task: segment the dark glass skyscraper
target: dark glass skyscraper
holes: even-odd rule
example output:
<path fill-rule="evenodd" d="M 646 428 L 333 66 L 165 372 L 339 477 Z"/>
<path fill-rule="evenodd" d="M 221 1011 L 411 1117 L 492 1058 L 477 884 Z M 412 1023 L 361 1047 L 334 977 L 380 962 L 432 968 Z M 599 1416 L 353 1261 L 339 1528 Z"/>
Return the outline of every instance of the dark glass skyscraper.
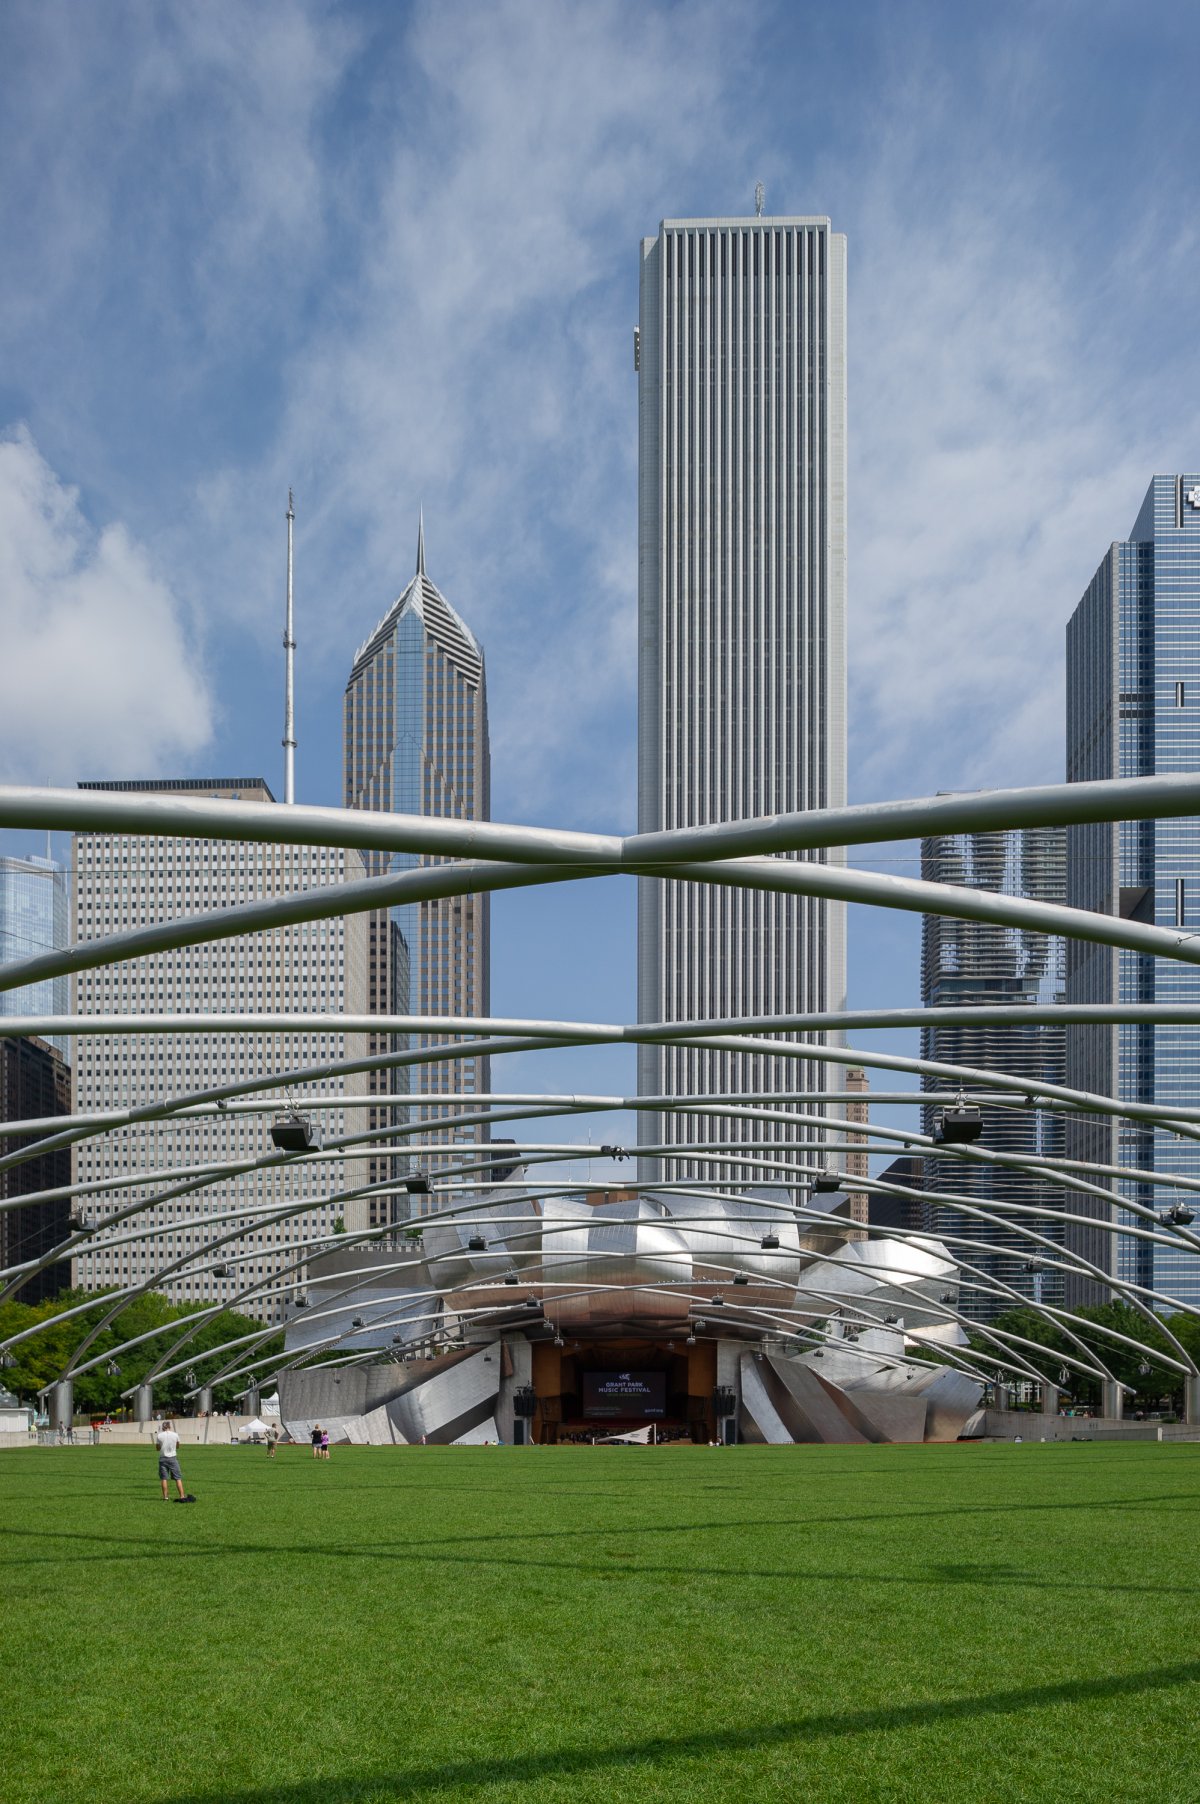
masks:
<path fill-rule="evenodd" d="M 472 632 L 426 575 L 423 530 L 419 531 L 416 574 L 356 655 L 344 697 L 344 799 L 346 807 L 482 821 L 490 816 L 490 758 L 484 655 Z M 371 1011 L 375 1013 L 486 1017 L 490 1010 L 489 897 L 476 895 L 433 900 L 377 913 L 371 917 Z M 478 1058 L 416 1066 L 410 1083 L 382 1074 L 380 1088 L 421 1097 L 419 1120 L 430 1125 L 425 1138 L 450 1143 L 458 1136 L 434 1126 L 458 1113 L 435 1105 L 436 1096 L 482 1093 L 489 1088 L 489 1060 Z M 437 861 L 431 857 L 365 852 L 371 875 Z M 420 1035 L 418 1045 L 431 1047 L 447 1036 Z M 372 1037 L 373 1050 L 384 1051 L 393 1043 L 385 1037 Z M 479 1136 L 472 1129 L 463 1131 L 471 1143 Z M 390 1175 L 379 1165 L 372 1177 Z"/>
<path fill-rule="evenodd" d="M 1154 476 L 1129 538 L 1111 545 L 1067 628 L 1067 776 L 1077 781 L 1200 771 L 1200 474 Z M 1167 927 L 1200 931 L 1200 824 L 1194 818 L 1072 827 L 1067 834 L 1068 899 L 1071 904 Z M 1200 1067 L 1200 1027 L 1086 1026 L 1067 1029 L 1068 1083 L 1127 1101 L 1195 1105 Z M 1127 951 L 1072 942 L 1068 948 L 1067 997 L 1072 1002 L 1152 1001 L 1200 1004 L 1200 969 Z M 1200 1143 L 1096 1116 L 1074 1119 L 1067 1134 L 1071 1154 L 1161 1174 L 1167 1188 L 1124 1182 L 1121 1191 L 1147 1206 L 1171 1203 L 1170 1175 L 1200 1176 Z M 1128 1238 L 1116 1243 L 1117 1274 L 1192 1304 L 1200 1303 L 1200 1277 L 1195 1256 Z M 1104 1270 L 1112 1269 L 1112 1236 L 1086 1227 L 1075 1234 L 1080 1251 Z M 1106 1293 L 1100 1283 L 1077 1285 L 1074 1300 L 1097 1301 Z M 1076 1212 L 1100 1215 L 1107 1205 L 1079 1200 Z"/>
<path fill-rule="evenodd" d="M 926 915 L 922 927 L 922 998 L 925 1008 L 989 1005 L 1023 1006 L 1062 1001 L 1064 985 L 1063 941 L 1046 935 L 983 922 Z M 927 880 L 1061 904 L 1065 897 L 1065 842 L 1062 828 L 1036 828 L 1016 831 L 937 835 L 922 841 L 922 876 Z M 948 1025 L 923 1028 L 922 1058 L 1030 1078 L 1034 1084 L 1064 1081 L 1065 1052 L 1063 1028 L 1035 1025 Z M 975 1246 L 953 1245 L 957 1255 L 992 1279 L 1046 1303 L 1062 1300 L 1062 1279 L 1053 1271 L 1026 1268 L 1036 1261 L 1027 1239 L 1012 1229 L 981 1221 L 949 1202 L 930 1206 L 930 1232 L 971 1240 Z M 943 1156 L 924 1160 L 926 1191 L 962 1194 L 1002 1216 L 1011 1203 L 1062 1209 L 1063 1192 L 1012 1167 Z M 980 1146 L 1000 1153 L 1030 1156 L 1062 1156 L 1062 1118 L 1021 1106 L 985 1110 Z M 983 1322 L 1012 1304 L 970 1287 L 965 1275 L 960 1295 L 963 1313 Z M 945 1079 L 926 1078 L 923 1088 L 945 1089 Z M 932 1131 L 935 1110 L 923 1110 L 925 1131 Z M 1046 1223 L 1018 1218 L 1048 1234 Z"/>
<path fill-rule="evenodd" d="M 70 918 L 66 871 L 51 858 L 0 856 L 0 964 L 17 962 L 47 952 L 66 949 L 70 942 Z M 64 975 L 0 994 L 0 1015 L 19 1016 L 65 1014 L 69 1009 L 70 979 Z M 70 1061 L 70 1040 L 58 1036 L 50 1042 L 64 1059 Z"/>

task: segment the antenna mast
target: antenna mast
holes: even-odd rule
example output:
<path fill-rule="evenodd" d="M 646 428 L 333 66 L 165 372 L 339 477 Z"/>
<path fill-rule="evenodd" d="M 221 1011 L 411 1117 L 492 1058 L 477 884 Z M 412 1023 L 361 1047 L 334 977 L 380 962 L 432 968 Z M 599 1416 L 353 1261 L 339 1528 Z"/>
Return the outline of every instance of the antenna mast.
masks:
<path fill-rule="evenodd" d="M 285 803 L 292 804 L 295 800 L 295 771 L 294 766 L 296 742 L 294 727 L 294 660 L 295 642 L 293 634 L 293 536 L 294 512 L 292 491 L 289 487 L 287 527 L 286 625 L 283 640 L 285 652 L 285 734 L 282 742 L 285 753 Z"/>

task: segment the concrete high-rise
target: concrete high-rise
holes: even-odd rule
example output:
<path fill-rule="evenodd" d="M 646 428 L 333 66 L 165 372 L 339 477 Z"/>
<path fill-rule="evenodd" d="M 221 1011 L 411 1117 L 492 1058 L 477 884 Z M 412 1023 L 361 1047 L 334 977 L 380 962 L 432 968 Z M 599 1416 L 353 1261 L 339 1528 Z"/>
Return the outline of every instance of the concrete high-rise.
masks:
<path fill-rule="evenodd" d="M 474 635 L 426 574 L 422 527 L 414 577 L 355 656 L 344 700 L 344 803 L 352 808 L 470 820 L 490 817 L 490 756 L 484 655 Z M 487 894 L 425 901 L 376 913 L 370 921 L 370 1005 L 372 1013 L 486 1017 L 490 1010 L 490 908 Z M 482 1057 L 418 1065 L 401 1081 L 416 1099 L 416 1122 L 427 1125 L 421 1141 L 451 1146 L 459 1138 L 473 1144 L 479 1131 L 436 1127 L 460 1111 L 437 1105 L 436 1097 L 484 1093 L 490 1088 L 489 1061 Z M 432 857 L 366 852 L 370 874 L 441 862 Z M 419 1035 L 417 1047 L 434 1047 L 450 1036 Z M 381 1080 L 379 1089 L 406 1096 L 401 1084 Z M 380 1052 L 396 1043 L 384 1036 L 371 1039 Z"/>
<path fill-rule="evenodd" d="M 822 217 L 668 219 L 642 244 L 640 314 L 635 357 L 639 373 L 639 827 L 642 832 L 841 805 L 846 791 L 845 652 L 846 566 L 846 240 Z M 845 987 L 844 907 L 822 900 L 647 879 L 639 884 L 638 1009 L 642 1023 L 785 1014 L 843 1006 Z M 640 1095 L 771 1093 L 826 1085 L 816 1068 L 794 1058 L 646 1047 L 639 1052 Z M 645 1142 L 795 1140 L 787 1125 L 707 1118 L 685 1112 L 642 1115 Z M 759 1175 L 752 1165 L 717 1167 L 680 1158 L 666 1161 L 668 1175 Z"/>
<path fill-rule="evenodd" d="M 1067 780 L 1189 773 L 1200 770 L 1200 474 L 1154 475 L 1128 540 L 1112 543 L 1069 623 L 1067 631 Z M 1200 931 L 1200 824 L 1192 818 L 1071 827 L 1067 835 L 1068 902 L 1074 905 L 1166 927 Z M 1086 1026 L 1067 1029 L 1067 1074 L 1071 1085 L 1130 1102 L 1194 1106 L 1200 1055 L 1200 1026 Z M 1170 1204 L 1172 1175 L 1200 1176 L 1200 1144 L 1092 1114 L 1070 1119 L 1067 1144 L 1072 1155 L 1159 1173 L 1160 1186 L 1122 1181 L 1120 1192 L 1149 1207 Z M 1069 942 L 1067 966 L 1068 1002 L 1146 1001 L 1200 1004 L 1200 970 L 1118 949 Z M 1195 1257 L 1126 1237 L 1117 1242 L 1102 1229 L 1078 1228 L 1070 1240 L 1096 1265 L 1193 1305 L 1200 1303 Z M 1080 1281 L 1068 1289 L 1068 1301 L 1098 1301 L 1106 1295 L 1103 1284 Z M 1074 1212 L 1103 1218 L 1109 1206 L 1079 1197 Z"/>
<path fill-rule="evenodd" d="M 1051 1005 L 1063 1001 L 1065 956 L 1060 938 L 983 922 L 925 915 L 922 926 L 922 1000 L 924 1008 Z M 926 880 L 1060 904 L 1065 900 L 1065 834 L 1061 827 L 938 835 L 922 841 L 922 877 Z M 922 1058 L 1030 1079 L 1034 1092 L 1039 1083 L 1064 1083 L 1064 1031 L 1061 1026 L 990 1024 L 927 1026 L 922 1030 Z M 951 1236 L 952 1249 L 985 1276 L 1044 1303 L 1062 1301 L 1062 1278 L 1054 1269 L 1039 1269 L 1028 1239 L 1013 1228 L 979 1220 L 950 1202 L 929 1206 L 929 1231 L 938 1237 Z M 1010 1203 L 1061 1211 L 1065 1193 L 1016 1168 L 945 1155 L 924 1160 L 925 1190 L 963 1195 L 1003 1218 Z M 986 1109 L 979 1147 L 1018 1157 L 1062 1156 L 1062 1119 L 1014 1099 L 1012 1107 Z M 971 1286 L 965 1273 L 959 1299 L 963 1314 L 984 1322 L 1013 1304 Z M 1010 1218 L 1062 1242 L 1056 1225 L 1022 1216 Z M 929 1076 L 922 1087 L 944 1091 L 947 1080 Z M 923 1109 L 924 1131 L 932 1131 L 936 1109 Z M 954 1236 L 975 1244 L 960 1247 Z"/>
<path fill-rule="evenodd" d="M 101 1231 L 75 1261 L 75 1283 L 89 1289 L 151 1282 L 163 1267 L 229 1233 L 235 1215 L 244 1218 L 244 1232 L 184 1272 L 153 1283 L 175 1302 L 228 1301 L 253 1285 L 264 1287 L 260 1299 L 239 1306 L 267 1320 L 281 1320 L 291 1293 L 275 1287 L 302 1278 L 305 1247 L 335 1232 L 339 1217 L 350 1229 L 368 1226 L 366 1201 L 332 1199 L 369 1181 L 363 1157 L 355 1152 L 294 1164 L 255 1165 L 256 1158 L 272 1154 L 267 1115 L 241 1112 L 235 1103 L 223 1113 L 146 1122 L 79 1143 L 73 1154 L 74 1183 L 128 1178 L 124 1186 L 82 1197 L 77 1212 L 99 1224 L 113 1208 L 172 1188 L 146 1174 L 181 1166 L 230 1164 L 230 1172 L 204 1191 L 153 1206 L 110 1239 Z M 75 1012 L 108 1016 L 153 1013 L 366 1014 L 367 930 L 362 914 L 309 922 L 188 946 L 85 972 L 75 978 Z M 158 922 L 363 878 L 362 856 L 355 850 L 96 831 L 75 835 L 75 939 L 80 942 Z M 333 1031 L 129 1034 L 108 1032 L 102 1027 L 75 1040 L 74 1111 L 89 1114 L 200 1092 L 244 1079 L 364 1057 L 365 1035 Z M 318 1078 L 304 1085 L 302 1095 L 328 1104 L 317 1115 L 327 1141 L 361 1128 L 363 1111 L 341 1107 L 343 1100 L 366 1094 L 365 1078 L 359 1073 Z M 269 804 L 274 798 L 260 778 L 82 784 L 82 788 L 192 794 Z"/>

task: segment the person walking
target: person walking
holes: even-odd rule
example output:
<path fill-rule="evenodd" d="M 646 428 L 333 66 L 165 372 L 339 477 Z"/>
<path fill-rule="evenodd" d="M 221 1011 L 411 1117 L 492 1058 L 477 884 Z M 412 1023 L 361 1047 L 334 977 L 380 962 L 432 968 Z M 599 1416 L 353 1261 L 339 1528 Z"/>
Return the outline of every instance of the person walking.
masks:
<path fill-rule="evenodd" d="M 280 1434 L 278 1427 L 272 1426 L 268 1432 L 268 1458 L 273 1460 L 276 1456 L 276 1452 Z"/>
<path fill-rule="evenodd" d="M 163 1421 L 160 1431 L 153 1437 L 158 1451 L 158 1474 L 161 1482 L 162 1500 L 169 1501 L 169 1482 L 173 1479 L 177 1487 L 178 1500 L 182 1501 L 186 1496 L 178 1456 L 179 1438 L 170 1419 Z"/>
<path fill-rule="evenodd" d="M 310 1437 L 312 1448 L 312 1458 L 317 1459 L 321 1458 L 322 1432 L 319 1424 L 314 1424 Z"/>
<path fill-rule="evenodd" d="M 320 1452 L 323 1459 L 328 1460 L 330 1457 L 329 1446 L 330 1448 L 330 1437 L 329 1432 L 326 1428 L 321 1435 Z"/>

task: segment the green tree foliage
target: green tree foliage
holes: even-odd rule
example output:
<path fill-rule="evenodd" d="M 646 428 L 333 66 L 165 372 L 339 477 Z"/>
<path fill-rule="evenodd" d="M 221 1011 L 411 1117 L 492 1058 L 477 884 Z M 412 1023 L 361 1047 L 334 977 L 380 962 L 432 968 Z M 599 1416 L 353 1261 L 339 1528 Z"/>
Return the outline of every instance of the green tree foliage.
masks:
<path fill-rule="evenodd" d="M 1183 1401 L 1183 1377 L 1153 1356 L 1157 1352 L 1177 1357 L 1161 1328 L 1124 1302 L 1114 1302 L 1084 1308 L 1077 1312 L 1083 1320 L 1072 1324 L 1072 1330 L 1094 1358 L 1134 1392 L 1133 1406 L 1152 1410 L 1164 1402 L 1178 1409 Z M 1013 1352 L 1053 1384 L 1057 1384 L 1063 1355 L 1078 1357 L 1079 1348 L 1058 1328 L 1029 1307 L 1018 1307 L 1002 1313 L 989 1325 L 995 1329 L 1018 1335 L 1046 1349 L 1046 1353 L 1017 1345 Z M 1195 1359 L 1200 1355 L 1200 1320 L 1176 1312 L 1170 1316 L 1170 1330 Z M 1076 1400 L 1094 1406 L 1100 1403 L 1102 1383 L 1074 1370 L 1063 1386 Z M 998 1350 L 981 1333 L 971 1333 L 971 1346 L 984 1353 Z M 1112 1337 L 1121 1334 L 1149 1349 L 1145 1353 Z"/>
<path fill-rule="evenodd" d="M 121 1371 L 109 1374 L 106 1360 L 75 1380 L 75 1405 L 81 1413 L 124 1409 L 122 1393 L 140 1382 L 191 1320 L 200 1324 L 171 1363 L 186 1359 L 202 1381 L 205 1375 L 205 1356 L 229 1341 L 263 1330 L 263 1323 L 229 1309 L 205 1316 L 202 1305 L 172 1304 L 159 1292 L 150 1292 L 130 1303 L 87 1351 L 85 1361 L 100 1355 L 111 1356 L 122 1342 L 161 1327 L 163 1332 L 117 1355 Z M 42 1330 L 12 1349 L 14 1364 L 2 1373 L 6 1385 L 29 1402 L 59 1377 L 75 1349 L 109 1308 L 112 1293 L 68 1291 L 41 1305 L 31 1306 L 12 1302 L 0 1305 L 0 1341 L 39 1323 Z M 190 1387 L 183 1372 L 154 1382 L 155 1406 L 185 1414 L 193 1405 L 184 1398 Z M 283 1351 L 283 1334 L 274 1334 L 246 1355 L 255 1361 Z M 245 1380 L 216 1387 L 215 1407 L 229 1407 Z M 83 1313 L 62 1321 L 64 1312 L 90 1298 L 95 1305 Z M 215 1372 L 226 1360 L 212 1358 L 207 1369 Z"/>

